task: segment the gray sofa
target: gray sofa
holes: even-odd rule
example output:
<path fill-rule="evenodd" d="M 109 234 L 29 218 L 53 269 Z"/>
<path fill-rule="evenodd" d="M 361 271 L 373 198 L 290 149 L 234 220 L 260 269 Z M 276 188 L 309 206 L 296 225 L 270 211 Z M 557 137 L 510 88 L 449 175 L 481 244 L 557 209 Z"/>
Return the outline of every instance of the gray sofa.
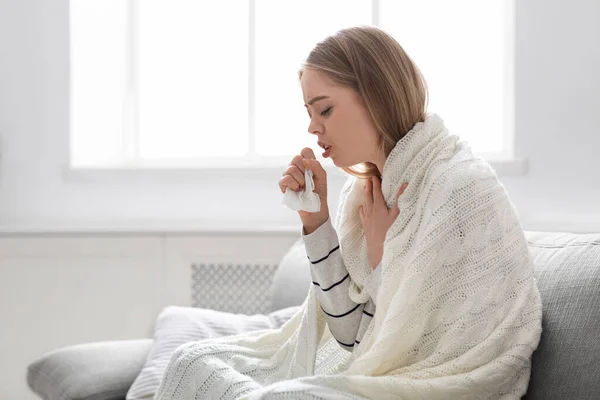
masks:
<path fill-rule="evenodd" d="M 600 399 L 600 234 L 581 234 L 526 232 L 527 238 L 534 261 L 537 280 L 543 302 L 543 332 L 540 344 L 534 355 L 530 383 L 526 399 Z M 124 399 L 128 389 L 142 368 L 153 343 L 152 339 L 112 341 L 78 345 L 56 350 L 45 355 L 30 365 L 27 372 L 27 380 L 30 388 L 42 398 L 47 400 L 110 399 Z M 272 290 L 272 309 L 301 305 L 311 283 L 305 259 L 303 247 L 297 241 L 282 261 L 273 279 Z"/>

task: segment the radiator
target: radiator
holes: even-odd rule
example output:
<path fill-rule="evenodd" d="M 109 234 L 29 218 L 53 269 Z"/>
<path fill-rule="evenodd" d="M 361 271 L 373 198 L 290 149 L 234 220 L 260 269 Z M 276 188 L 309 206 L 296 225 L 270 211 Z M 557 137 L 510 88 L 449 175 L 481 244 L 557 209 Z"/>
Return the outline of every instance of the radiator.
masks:
<path fill-rule="evenodd" d="M 274 274 L 277 268 L 277 264 L 250 264 L 218 263 L 195 263 L 191 265 L 192 277 L 192 307 L 208 308 L 219 311 L 252 315 L 253 314 L 264 314 L 271 311 L 271 286 Z"/>

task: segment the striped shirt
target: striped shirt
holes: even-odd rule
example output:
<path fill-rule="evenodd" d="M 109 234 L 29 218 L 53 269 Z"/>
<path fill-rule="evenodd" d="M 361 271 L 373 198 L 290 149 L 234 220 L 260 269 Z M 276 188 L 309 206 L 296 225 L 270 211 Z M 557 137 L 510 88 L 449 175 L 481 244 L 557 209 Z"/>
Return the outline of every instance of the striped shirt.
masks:
<path fill-rule="evenodd" d="M 352 352 L 354 345 L 360 342 L 376 310 L 375 302 L 377 297 L 377 292 L 381 283 L 381 264 L 374 270 L 365 282 L 365 288 L 372 298 L 364 304 L 359 304 L 352 301 L 349 296 L 349 288 L 351 279 L 341 257 L 338 236 L 329 218 L 327 221 L 313 232 L 307 235 L 302 230 L 302 236 L 308 258 L 311 264 L 310 270 L 313 283 L 317 288 L 316 293 L 331 332 L 334 337 L 345 350 Z"/>

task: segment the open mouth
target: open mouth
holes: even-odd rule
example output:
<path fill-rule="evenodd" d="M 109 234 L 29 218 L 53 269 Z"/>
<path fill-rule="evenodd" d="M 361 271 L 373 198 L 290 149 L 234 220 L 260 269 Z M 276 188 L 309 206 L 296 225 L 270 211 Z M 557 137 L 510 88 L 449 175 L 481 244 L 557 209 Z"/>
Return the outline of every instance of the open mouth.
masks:
<path fill-rule="evenodd" d="M 328 157 L 330 153 L 331 147 L 330 145 L 322 144 L 324 143 L 319 143 L 319 146 L 323 148 L 325 150 L 322 154 L 323 157 L 326 158 Z"/>
<path fill-rule="evenodd" d="M 321 147 L 325 150 L 328 150 L 331 146 L 326 144 L 319 141 L 318 144 Z"/>

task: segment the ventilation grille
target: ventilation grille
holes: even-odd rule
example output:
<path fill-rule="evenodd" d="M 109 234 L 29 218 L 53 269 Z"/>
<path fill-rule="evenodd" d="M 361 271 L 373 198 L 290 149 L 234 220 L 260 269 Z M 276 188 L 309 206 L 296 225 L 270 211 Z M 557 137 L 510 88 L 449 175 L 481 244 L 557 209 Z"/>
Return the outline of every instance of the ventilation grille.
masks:
<path fill-rule="evenodd" d="M 252 264 L 200 263 L 191 265 L 192 273 L 192 307 L 207 308 L 219 311 L 251 315 L 256 314 L 265 314 L 271 312 L 271 286 L 277 265 Z"/>

